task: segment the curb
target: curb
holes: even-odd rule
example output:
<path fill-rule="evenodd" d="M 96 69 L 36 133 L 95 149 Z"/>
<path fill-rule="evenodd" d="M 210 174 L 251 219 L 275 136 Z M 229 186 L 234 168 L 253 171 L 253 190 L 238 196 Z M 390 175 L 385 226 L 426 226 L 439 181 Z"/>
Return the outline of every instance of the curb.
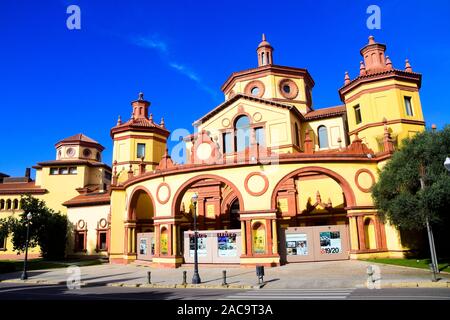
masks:
<path fill-rule="evenodd" d="M 371 261 L 361 260 L 367 263 L 373 263 L 385 266 L 392 267 L 392 266 L 395 267 L 403 268 L 411 270 L 419 270 L 430 273 L 430 270 L 428 269 L 423 268 L 406 266 L 391 264 L 384 263 Z M 441 274 L 450 275 L 450 272 L 443 271 L 439 271 L 438 275 L 439 274 Z"/>
<path fill-rule="evenodd" d="M 262 285 L 239 285 L 233 284 L 223 285 L 193 284 L 158 284 L 136 283 L 107 283 L 106 286 L 117 287 L 140 288 L 156 288 L 175 289 L 173 288 L 182 289 L 260 289 Z"/>
<path fill-rule="evenodd" d="M 450 288 L 450 282 L 446 281 L 442 282 L 433 282 L 429 281 L 427 282 L 404 282 L 390 283 L 382 284 L 381 287 L 384 288 Z"/>
<path fill-rule="evenodd" d="M 35 279 L 37 280 L 30 279 L 26 280 L 14 279 L 10 279 L 6 280 L 0 280 L 0 283 L 6 283 L 25 284 L 31 284 L 50 285 L 64 285 L 68 282 L 64 281 L 60 281 L 40 280 Z M 82 283 L 81 281 L 80 286 L 89 286 L 90 284 L 83 282 Z"/>

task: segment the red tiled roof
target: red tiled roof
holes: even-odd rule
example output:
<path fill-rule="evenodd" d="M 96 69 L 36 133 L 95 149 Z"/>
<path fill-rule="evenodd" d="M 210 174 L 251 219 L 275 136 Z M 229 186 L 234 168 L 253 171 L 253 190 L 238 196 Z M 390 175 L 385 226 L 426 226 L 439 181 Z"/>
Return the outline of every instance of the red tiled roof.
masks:
<path fill-rule="evenodd" d="M 81 133 L 80 133 L 64 139 L 59 142 L 85 142 L 99 144 L 98 142 L 87 136 Z"/>
<path fill-rule="evenodd" d="M 30 181 L 32 182 L 21 182 L 5 183 L 1 183 L 0 186 L 0 193 L 1 195 L 12 194 L 24 194 L 28 193 L 33 194 L 42 194 L 47 192 L 47 190 L 39 187 L 35 185 L 35 181 Z"/>
<path fill-rule="evenodd" d="M 118 125 L 112 128 L 111 130 L 111 134 L 134 129 L 137 130 L 141 129 L 145 131 L 151 131 L 155 130 L 160 132 L 161 133 L 165 136 L 169 136 L 169 132 L 166 128 L 162 126 L 157 124 L 150 120 L 145 118 L 139 118 L 135 119 L 133 118 L 126 122 Z"/>
<path fill-rule="evenodd" d="M 300 117 L 302 116 L 298 109 L 293 105 L 282 103 L 268 99 L 260 98 L 248 95 L 241 93 L 239 93 L 227 100 L 222 103 L 193 123 L 194 127 L 209 119 L 231 104 L 239 99 L 243 98 L 244 99 L 272 105 L 276 107 L 283 108 L 290 110 L 296 113 Z"/>
<path fill-rule="evenodd" d="M 339 116 L 345 113 L 346 109 L 345 105 L 341 105 L 339 106 L 324 108 L 312 111 L 305 114 L 304 116 L 306 120 L 313 120 L 332 117 Z"/>
<path fill-rule="evenodd" d="M 63 205 L 67 207 L 82 206 L 101 205 L 105 205 L 110 203 L 110 196 L 109 192 L 104 192 L 102 193 L 98 192 L 94 192 L 92 193 L 82 194 L 75 197 L 63 203 Z"/>
<path fill-rule="evenodd" d="M 60 166 L 75 165 L 86 165 L 90 167 L 104 167 L 107 169 L 111 170 L 111 167 L 104 163 L 86 160 L 80 160 L 76 159 L 72 160 L 68 159 L 69 160 L 51 160 L 37 163 L 37 165 L 32 168 L 38 169 L 42 167 L 43 166 L 49 166 L 56 165 Z"/>

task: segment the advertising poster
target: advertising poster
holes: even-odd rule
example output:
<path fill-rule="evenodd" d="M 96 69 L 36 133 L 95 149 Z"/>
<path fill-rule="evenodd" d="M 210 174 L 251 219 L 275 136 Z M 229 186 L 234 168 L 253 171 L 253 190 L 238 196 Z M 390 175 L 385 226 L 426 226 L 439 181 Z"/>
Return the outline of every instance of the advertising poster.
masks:
<path fill-rule="evenodd" d="M 237 255 L 236 233 L 221 233 L 217 235 L 218 243 L 218 253 L 219 257 L 236 257 Z"/>
<path fill-rule="evenodd" d="M 265 231 L 262 227 L 261 229 L 253 230 L 253 252 L 256 254 L 263 254 L 266 252 L 265 243 Z"/>
<path fill-rule="evenodd" d="M 302 233 L 294 234 L 288 234 L 290 233 L 286 234 L 286 245 L 287 255 L 293 255 L 306 256 L 308 255 L 307 236 L 307 235 Z"/>
<path fill-rule="evenodd" d="M 140 239 L 139 250 L 139 254 L 142 255 L 146 255 L 147 253 L 147 239 L 143 238 Z"/>
<path fill-rule="evenodd" d="M 341 238 L 340 233 L 339 231 L 336 231 L 332 232 L 320 232 L 320 240 L 321 254 L 337 254 L 342 252 L 341 243 Z"/>
<path fill-rule="evenodd" d="M 197 253 L 198 257 L 206 257 L 207 255 L 207 235 L 205 234 L 198 234 L 197 239 Z M 194 257 L 195 247 L 195 239 L 194 234 L 190 234 L 192 235 L 189 235 L 189 245 L 190 257 Z"/>
<path fill-rule="evenodd" d="M 160 251 L 162 255 L 168 254 L 168 234 L 166 233 L 162 233 L 160 236 Z"/>

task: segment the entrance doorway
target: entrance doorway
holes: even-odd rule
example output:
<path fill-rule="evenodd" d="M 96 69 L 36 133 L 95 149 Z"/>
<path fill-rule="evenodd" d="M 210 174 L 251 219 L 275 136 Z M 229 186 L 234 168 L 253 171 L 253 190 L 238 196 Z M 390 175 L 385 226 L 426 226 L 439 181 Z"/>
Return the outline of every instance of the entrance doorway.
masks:
<path fill-rule="evenodd" d="M 328 225 L 324 226 L 304 227 L 292 227 L 285 229 L 281 232 L 280 243 L 280 253 L 281 257 L 284 262 L 299 262 L 316 261 L 339 260 L 344 260 L 349 259 L 349 252 L 350 248 L 348 232 L 348 225 Z"/>

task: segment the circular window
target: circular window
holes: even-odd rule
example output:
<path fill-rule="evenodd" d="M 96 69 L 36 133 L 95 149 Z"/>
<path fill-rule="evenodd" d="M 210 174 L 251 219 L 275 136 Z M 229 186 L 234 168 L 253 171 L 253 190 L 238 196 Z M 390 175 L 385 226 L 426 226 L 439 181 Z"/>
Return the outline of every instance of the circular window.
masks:
<path fill-rule="evenodd" d="M 297 97 L 299 91 L 297 86 L 294 81 L 293 81 L 289 79 L 284 79 L 280 81 L 279 86 L 279 90 L 281 94 L 284 98 L 291 99 L 293 99 Z"/>
<path fill-rule="evenodd" d="M 73 157 L 75 154 L 75 149 L 73 148 L 68 148 L 66 151 L 66 155 L 70 157 Z"/>
<path fill-rule="evenodd" d="M 91 156 L 91 154 L 92 154 L 90 149 L 84 149 L 83 152 L 83 156 L 87 158 Z"/>
<path fill-rule="evenodd" d="M 62 155 L 62 153 L 60 149 L 58 152 L 58 159 L 60 159 Z"/>
<path fill-rule="evenodd" d="M 244 91 L 245 94 L 260 98 L 261 97 L 264 95 L 265 88 L 263 83 L 262 82 L 258 80 L 255 80 L 248 83 L 245 88 Z"/>
<path fill-rule="evenodd" d="M 256 96 L 258 95 L 260 91 L 258 87 L 253 87 L 251 91 L 251 94 L 255 96 Z"/>

